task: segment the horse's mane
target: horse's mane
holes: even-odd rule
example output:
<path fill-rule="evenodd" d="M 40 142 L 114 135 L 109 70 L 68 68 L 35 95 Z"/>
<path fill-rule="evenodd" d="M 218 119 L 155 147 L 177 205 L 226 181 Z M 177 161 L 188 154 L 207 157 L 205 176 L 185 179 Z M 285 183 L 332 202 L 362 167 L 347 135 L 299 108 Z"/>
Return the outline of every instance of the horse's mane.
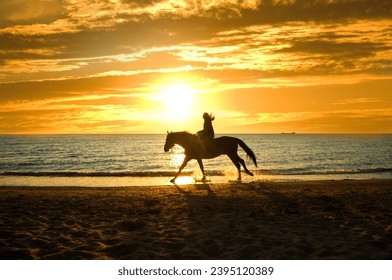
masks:
<path fill-rule="evenodd" d="M 186 135 L 196 135 L 187 131 L 180 131 L 178 132 L 174 132 L 174 133 Z"/>
<path fill-rule="evenodd" d="M 198 137 L 196 134 L 188 132 L 189 131 L 181 131 L 177 132 L 172 132 L 172 133 L 185 137 L 196 137 L 194 138 Z"/>

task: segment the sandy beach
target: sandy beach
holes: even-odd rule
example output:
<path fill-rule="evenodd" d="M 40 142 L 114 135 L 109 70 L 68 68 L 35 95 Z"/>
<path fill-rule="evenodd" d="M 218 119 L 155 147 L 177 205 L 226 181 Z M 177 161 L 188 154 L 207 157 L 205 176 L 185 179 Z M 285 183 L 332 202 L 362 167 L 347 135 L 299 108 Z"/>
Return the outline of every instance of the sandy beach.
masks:
<path fill-rule="evenodd" d="M 343 180 L 338 181 L 265 182 L 159 186 L 102 188 L 60 187 L 0 187 L 0 259 L 302 259 L 392 259 L 392 180 Z"/>

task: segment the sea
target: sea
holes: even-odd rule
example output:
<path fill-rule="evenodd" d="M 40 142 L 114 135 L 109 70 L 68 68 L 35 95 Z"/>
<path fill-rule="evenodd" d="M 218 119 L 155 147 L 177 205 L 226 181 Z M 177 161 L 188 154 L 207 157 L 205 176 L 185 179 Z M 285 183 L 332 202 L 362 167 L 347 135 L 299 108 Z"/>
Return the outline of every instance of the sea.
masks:
<path fill-rule="evenodd" d="M 0 186 L 32 186 L 36 187 L 55 186 L 110 187 L 155 185 L 167 185 L 178 169 L 184 157 L 182 147 L 176 146 L 166 154 L 163 149 L 166 135 L 133 135 L 0 135 Z M 243 182 L 262 181 L 328 180 L 361 179 L 392 179 L 392 135 L 302 134 L 234 134 L 229 136 L 240 138 L 254 151 L 259 167 L 255 167 L 251 161 L 247 160 L 247 166 L 255 174 L 254 178 L 243 173 Z M 209 183 L 229 182 L 237 178 L 237 170 L 226 155 L 203 161 Z M 197 162 L 194 160 L 189 162 L 182 175 L 177 181 L 178 184 L 196 184 L 201 175 Z M 239 147 L 239 155 L 246 160 L 246 154 Z"/>

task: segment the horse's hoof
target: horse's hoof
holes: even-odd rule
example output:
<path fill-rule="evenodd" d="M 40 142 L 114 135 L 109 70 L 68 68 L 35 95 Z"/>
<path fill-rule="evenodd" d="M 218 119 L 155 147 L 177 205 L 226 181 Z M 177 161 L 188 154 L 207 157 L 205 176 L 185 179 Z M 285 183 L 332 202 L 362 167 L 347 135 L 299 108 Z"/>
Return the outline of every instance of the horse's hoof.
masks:
<path fill-rule="evenodd" d="M 255 175 L 251 172 L 248 172 L 248 175 L 253 176 Z"/>
<path fill-rule="evenodd" d="M 204 177 L 198 180 L 195 181 L 198 182 L 203 182 L 201 183 L 211 182 L 211 180 L 206 178 L 207 177 Z"/>
<path fill-rule="evenodd" d="M 229 180 L 229 182 L 234 183 L 240 183 L 243 181 L 241 179 L 237 179 L 235 180 Z"/>
<path fill-rule="evenodd" d="M 176 178 L 174 178 L 170 180 L 170 183 L 175 184 L 175 182 Z"/>

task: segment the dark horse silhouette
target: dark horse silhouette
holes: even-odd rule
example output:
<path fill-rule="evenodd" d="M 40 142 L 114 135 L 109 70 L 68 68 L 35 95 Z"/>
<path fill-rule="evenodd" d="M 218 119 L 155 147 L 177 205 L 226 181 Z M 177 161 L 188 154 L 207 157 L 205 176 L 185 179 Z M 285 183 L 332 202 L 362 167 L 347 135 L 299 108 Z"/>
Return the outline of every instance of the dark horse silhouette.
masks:
<path fill-rule="evenodd" d="M 244 160 L 237 155 L 238 145 L 239 145 L 253 161 L 253 162 L 257 168 L 257 163 L 255 155 L 251 149 L 240 139 L 233 137 L 226 136 L 214 138 L 208 147 L 208 150 L 202 148 L 197 135 L 186 132 L 167 132 L 166 143 L 165 141 L 164 151 L 167 152 L 176 144 L 177 144 L 183 147 L 185 151 L 185 157 L 182 164 L 174 178 L 170 182 L 174 183 L 187 163 L 192 159 L 196 159 L 197 160 L 203 175 L 202 179 L 204 182 L 206 178 L 202 161 L 202 159 L 210 159 L 222 155 L 227 155 L 236 167 L 238 171 L 238 176 L 237 180 L 241 182 L 241 172 L 240 170 L 241 164 L 244 168 L 246 173 L 253 176 L 253 173 L 248 170 Z"/>

